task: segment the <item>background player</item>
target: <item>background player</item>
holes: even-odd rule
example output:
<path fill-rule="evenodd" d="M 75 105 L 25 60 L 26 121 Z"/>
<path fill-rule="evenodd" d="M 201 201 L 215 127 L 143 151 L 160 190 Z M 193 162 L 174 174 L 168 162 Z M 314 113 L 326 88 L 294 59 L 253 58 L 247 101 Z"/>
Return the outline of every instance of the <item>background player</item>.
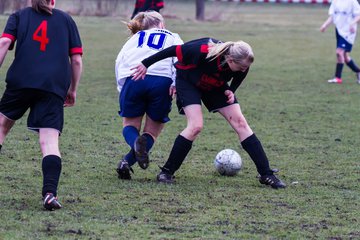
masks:
<path fill-rule="evenodd" d="M 119 179 L 131 179 L 130 171 L 133 164 L 138 163 L 142 169 L 146 169 L 149 164 L 149 158 L 148 154 L 158 136 L 161 132 L 166 122 L 169 121 L 168 114 L 171 109 L 171 105 L 172 97 L 175 92 L 175 87 L 171 86 L 175 78 L 175 70 L 173 63 L 177 60 L 174 58 L 169 58 L 158 62 L 151 67 L 148 72 L 143 81 L 133 81 L 131 76 L 133 68 L 144 58 L 154 54 L 167 47 L 183 43 L 178 35 L 165 29 L 163 17 L 158 13 L 154 11 L 140 12 L 126 25 L 133 35 L 125 44 L 117 56 L 115 70 L 118 91 L 120 92 L 119 99 L 120 109 L 119 113 L 123 120 L 123 135 L 125 140 L 130 147 L 130 152 L 119 163 L 117 169 Z M 140 137 L 140 133 L 143 118 L 146 113 L 146 118 L 143 130 L 143 134 Z"/>
<path fill-rule="evenodd" d="M 201 103 L 202 101 L 210 112 L 218 112 L 225 118 L 235 131 L 238 136 L 242 146 L 254 162 L 260 175 L 260 183 L 268 185 L 274 188 L 284 188 L 286 185 L 274 175 L 269 166 L 269 162 L 260 142 L 249 126 L 241 110 L 234 93 L 245 78 L 254 59 L 253 52 L 249 44 L 242 41 L 234 42 L 221 42 L 215 39 L 207 38 L 203 38 L 188 42 L 182 45 L 170 47 L 152 56 L 143 60 L 141 64 L 134 69 L 133 79 L 138 80 L 144 77 L 147 70 L 152 64 L 165 58 L 177 56 L 179 62 L 176 64 L 177 74 L 176 80 L 177 100 L 179 110 L 185 113 L 187 120 L 187 126 L 177 137 L 174 143 L 168 159 L 157 177 L 158 182 L 169 183 L 174 183 L 174 174 L 180 167 L 190 150 L 193 142 L 202 130 L 203 126 L 203 117 Z M 226 83 L 231 81 L 230 86 Z"/>
<path fill-rule="evenodd" d="M 14 13 L 9 17 L 4 31 L 0 39 L 0 64 L 2 64 L 8 50 L 12 50 L 16 41 L 17 41 L 14 59 L 7 73 L 6 80 L 7 85 L 0 103 L 0 149 L 6 137 L 16 120 L 20 119 L 29 108 L 27 127 L 39 133 L 39 141 L 42 154 L 43 188 L 42 187 L 43 205 L 48 210 L 58 209 L 62 207 L 57 198 L 57 191 L 61 168 L 61 158 L 58 139 L 63 127 L 64 112 L 63 107 L 75 105 L 76 93 L 82 70 L 82 46 L 80 37 L 75 23 L 69 15 L 55 8 L 55 0 L 32 0 L 32 6 Z"/>
<path fill-rule="evenodd" d="M 327 81 L 330 83 L 335 83 L 342 84 L 342 71 L 345 62 L 350 69 L 356 73 L 357 81 L 360 85 L 360 69 L 350 57 L 350 53 L 355 40 L 357 29 L 357 24 L 360 19 L 360 6 L 357 0 L 333 0 L 330 6 L 329 11 L 329 15 L 328 19 L 324 22 L 320 29 L 321 32 L 324 32 L 331 23 L 335 23 L 336 40 L 337 44 L 336 51 L 337 61 L 335 73 L 335 77 Z"/>
<path fill-rule="evenodd" d="M 160 12 L 160 9 L 164 8 L 164 1 L 162 0 L 136 0 L 135 5 L 135 7 L 132 15 L 131 18 L 132 20 L 136 15 L 136 14 L 140 12 L 151 11 L 151 10 L 153 11 Z"/>

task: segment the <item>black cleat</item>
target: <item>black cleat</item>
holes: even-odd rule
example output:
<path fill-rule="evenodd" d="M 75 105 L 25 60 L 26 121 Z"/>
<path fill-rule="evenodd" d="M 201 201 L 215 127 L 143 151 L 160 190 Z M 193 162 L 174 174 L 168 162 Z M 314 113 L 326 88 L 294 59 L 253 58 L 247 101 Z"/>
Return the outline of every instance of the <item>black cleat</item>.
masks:
<path fill-rule="evenodd" d="M 130 170 L 133 174 L 134 172 L 132 168 L 131 168 L 126 160 L 121 160 L 118 164 L 118 166 L 116 170 L 118 174 L 118 178 L 121 179 L 131 180 L 131 177 Z"/>
<path fill-rule="evenodd" d="M 279 179 L 274 175 L 264 175 L 259 177 L 259 182 L 262 184 L 268 185 L 275 189 L 281 188 L 285 188 L 286 186 L 286 184 Z"/>
<path fill-rule="evenodd" d="M 171 184 L 175 183 L 175 177 L 172 175 L 168 173 L 166 173 L 162 171 L 157 175 L 157 181 L 160 183 Z"/>
<path fill-rule="evenodd" d="M 143 169 L 147 169 L 149 165 L 149 157 L 148 153 L 146 149 L 147 144 L 147 140 L 145 136 L 143 135 L 137 137 L 134 144 L 135 156 L 136 160 L 141 168 Z"/>
<path fill-rule="evenodd" d="M 62 208 L 62 206 L 58 201 L 57 197 L 56 197 L 51 193 L 46 193 L 43 199 L 43 204 L 44 208 L 50 211 L 51 211 Z"/>

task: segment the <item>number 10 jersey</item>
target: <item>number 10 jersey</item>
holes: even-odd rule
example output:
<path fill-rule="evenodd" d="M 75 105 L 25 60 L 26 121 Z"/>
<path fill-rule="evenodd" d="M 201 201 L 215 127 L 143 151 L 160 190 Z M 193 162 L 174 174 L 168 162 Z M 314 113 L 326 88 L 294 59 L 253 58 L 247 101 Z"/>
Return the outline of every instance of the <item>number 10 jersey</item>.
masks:
<path fill-rule="evenodd" d="M 116 58 L 115 71 L 118 92 L 120 92 L 126 78 L 131 76 L 133 72 L 132 68 L 140 64 L 142 60 L 170 46 L 184 44 L 178 34 L 169 31 L 165 29 L 152 28 L 147 30 L 140 31 L 134 34 L 124 45 Z M 178 60 L 174 57 L 165 59 L 154 64 L 147 70 L 147 75 L 152 75 L 172 78 L 174 83 L 176 74 L 173 64 Z"/>

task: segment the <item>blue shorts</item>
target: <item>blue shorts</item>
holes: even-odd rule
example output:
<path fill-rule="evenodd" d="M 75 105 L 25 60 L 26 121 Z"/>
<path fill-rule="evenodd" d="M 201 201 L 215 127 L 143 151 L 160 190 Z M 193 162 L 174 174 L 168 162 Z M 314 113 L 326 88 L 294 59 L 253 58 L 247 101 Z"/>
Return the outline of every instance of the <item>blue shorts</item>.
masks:
<path fill-rule="evenodd" d="M 11 120 L 17 120 L 21 118 L 29 108 L 30 110 L 27 121 L 27 125 L 29 129 L 37 131 L 41 128 L 52 128 L 58 130 L 60 134 L 63 128 L 64 116 L 64 112 L 63 108 L 64 100 L 60 97 L 52 93 L 36 89 L 18 89 L 16 90 L 6 89 L 0 102 L 0 113 L 6 117 Z"/>
<path fill-rule="evenodd" d="M 345 50 L 345 52 L 351 52 L 352 48 L 352 44 L 351 44 L 345 40 L 342 36 L 340 36 L 336 28 L 336 40 L 337 48 L 340 48 Z"/>
<path fill-rule="evenodd" d="M 170 121 L 168 115 L 171 110 L 171 106 L 172 98 L 169 94 L 169 89 L 172 83 L 171 79 L 167 77 L 148 75 L 147 74 L 143 80 L 133 81 L 131 77 L 128 77 L 125 82 L 120 93 L 119 98 L 120 109 L 119 114 L 122 117 L 127 117 L 129 118 L 142 116 L 146 114 L 154 121 L 165 123 Z"/>

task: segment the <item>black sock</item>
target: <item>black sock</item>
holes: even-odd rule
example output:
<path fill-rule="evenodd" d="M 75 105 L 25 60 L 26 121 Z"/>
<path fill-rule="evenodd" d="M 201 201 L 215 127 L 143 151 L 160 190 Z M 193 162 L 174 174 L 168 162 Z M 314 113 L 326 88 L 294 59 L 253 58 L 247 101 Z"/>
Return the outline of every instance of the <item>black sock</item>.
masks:
<path fill-rule="evenodd" d="M 336 78 L 340 78 L 341 79 L 343 67 L 345 65 L 342 63 L 337 63 L 336 65 L 336 69 L 335 76 Z"/>
<path fill-rule="evenodd" d="M 269 166 L 269 162 L 261 143 L 254 133 L 253 134 L 241 142 L 241 144 L 244 149 L 249 155 L 255 164 L 258 172 L 261 175 L 269 175 L 273 174 L 273 173 Z"/>
<path fill-rule="evenodd" d="M 0 153 L 1 151 L 2 145 L 0 143 Z"/>
<path fill-rule="evenodd" d="M 351 60 L 345 64 L 347 64 L 347 65 L 352 71 L 357 73 L 360 72 L 360 70 L 358 66 L 357 66 L 353 60 Z"/>
<path fill-rule="evenodd" d="M 49 155 L 45 157 L 44 157 L 42 161 L 43 181 L 43 185 L 42 194 L 44 197 L 46 193 L 53 193 L 55 197 L 57 194 L 57 189 L 61 171 L 61 159 L 59 156 L 53 155 Z"/>
<path fill-rule="evenodd" d="M 192 141 L 191 141 L 180 135 L 179 134 L 175 140 L 175 141 L 171 151 L 168 159 L 162 169 L 165 172 L 173 175 L 180 167 L 182 163 L 185 159 L 192 147 Z"/>

